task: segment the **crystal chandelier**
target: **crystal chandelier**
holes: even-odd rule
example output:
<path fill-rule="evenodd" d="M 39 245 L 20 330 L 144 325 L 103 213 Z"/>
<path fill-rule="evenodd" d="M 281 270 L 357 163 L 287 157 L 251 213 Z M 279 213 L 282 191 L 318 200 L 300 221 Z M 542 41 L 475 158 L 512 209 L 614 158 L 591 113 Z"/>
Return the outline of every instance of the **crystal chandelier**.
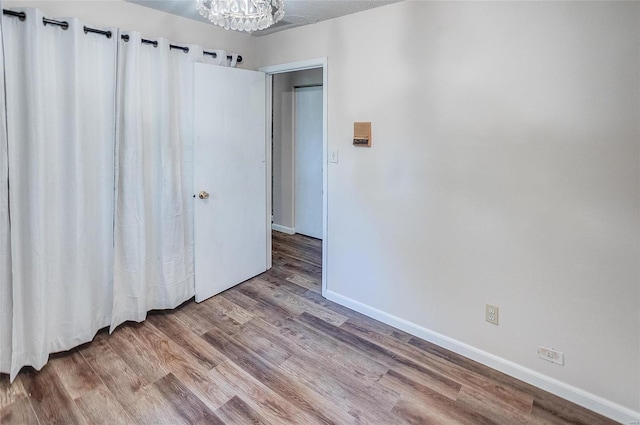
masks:
<path fill-rule="evenodd" d="M 281 20 L 284 15 L 284 0 L 196 0 L 197 9 L 202 16 L 208 19 L 213 23 L 226 29 L 250 32 L 265 29 Z"/>

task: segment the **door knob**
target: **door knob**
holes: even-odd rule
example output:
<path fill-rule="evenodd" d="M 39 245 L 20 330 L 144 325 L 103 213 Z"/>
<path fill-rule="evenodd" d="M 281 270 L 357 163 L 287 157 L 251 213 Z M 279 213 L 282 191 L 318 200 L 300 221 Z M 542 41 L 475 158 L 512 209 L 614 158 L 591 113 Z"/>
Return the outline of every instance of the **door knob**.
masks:
<path fill-rule="evenodd" d="M 205 191 L 200 191 L 199 194 L 199 198 L 204 200 L 209 198 L 209 193 L 208 193 Z"/>

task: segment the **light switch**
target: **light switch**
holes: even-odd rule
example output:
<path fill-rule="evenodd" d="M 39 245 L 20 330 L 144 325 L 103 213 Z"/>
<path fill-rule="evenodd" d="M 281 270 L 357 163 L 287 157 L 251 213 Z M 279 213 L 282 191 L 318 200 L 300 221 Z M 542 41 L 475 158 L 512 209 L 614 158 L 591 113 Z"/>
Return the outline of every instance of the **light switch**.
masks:
<path fill-rule="evenodd" d="M 338 149 L 336 148 L 332 148 L 330 151 L 330 157 L 329 159 L 331 163 L 338 163 Z"/>

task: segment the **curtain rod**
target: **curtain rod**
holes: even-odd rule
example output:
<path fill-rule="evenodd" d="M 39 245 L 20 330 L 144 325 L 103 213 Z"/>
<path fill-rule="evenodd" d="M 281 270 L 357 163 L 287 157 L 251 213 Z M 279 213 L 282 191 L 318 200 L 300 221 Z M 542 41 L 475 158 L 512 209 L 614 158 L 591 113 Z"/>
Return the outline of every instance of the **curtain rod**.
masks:
<path fill-rule="evenodd" d="M 9 10 L 3 9 L 3 14 L 15 17 L 18 17 L 20 21 L 24 21 L 26 18 L 26 14 L 23 12 L 16 12 Z"/>
<path fill-rule="evenodd" d="M 170 49 L 176 49 L 181 50 L 185 53 L 189 53 L 189 47 L 170 44 Z M 155 40 L 141 39 L 142 44 L 150 44 L 157 48 L 158 42 Z M 217 53 L 213 52 L 203 51 L 203 54 L 206 55 L 212 56 L 213 58 L 217 58 Z M 126 42 L 130 41 L 129 40 L 129 35 L 124 34 L 120 38 Z M 242 62 L 242 56 L 238 55 L 237 60 L 238 64 Z M 232 59 L 232 55 L 227 55 L 227 59 Z"/>
<path fill-rule="evenodd" d="M 84 25 L 84 33 L 93 33 L 103 35 L 110 39 L 112 36 L 112 32 L 88 27 Z M 47 24 L 59 26 L 66 30 L 69 26 L 68 22 L 64 21 L 58 21 L 46 18 L 43 17 L 43 23 L 46 27 Z M 23 12 L 17 12 L 5 9 L 3 9 L 3 14 L 9 16 L 18 17 L 20 21 L 24 21 L 27 15 Z M 170 44 L 170 49 L 179 49 L 186 53 L 190 52 L 188 47 L 187 47 Z M 158 42 L 154 40 L 141 39 L 143 44 L 150 44 L 157 48 Z M 217 54 L 214 52 L 203 51 L 203 55 L 208 55 L 217 58 Z M 120 38 L 126 42 L 130 39 L 128 35 L 124 34 Z M 242 63 L 242 56 L 238 55 L 237 59 L 237 63 Z M 227 55 L 227 59 L 232 59 L 232 55 Z"/>

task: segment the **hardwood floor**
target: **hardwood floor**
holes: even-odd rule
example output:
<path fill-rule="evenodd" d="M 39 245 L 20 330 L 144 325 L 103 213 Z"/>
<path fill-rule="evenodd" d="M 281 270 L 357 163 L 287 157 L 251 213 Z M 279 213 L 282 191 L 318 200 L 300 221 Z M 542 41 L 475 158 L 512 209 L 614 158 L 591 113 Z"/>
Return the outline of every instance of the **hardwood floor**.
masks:
<path fill-rule="evenodd" d="M 273 232 L 273 269 L 202 303 L 190 301 L 173 311 L 152 313 L 144 323 L 122 325 L 111 335 L 101 330 L 93 341 L 69 352 L 54 355 L 42 371 L 24 370 L 11 386 L 6 375 L 0 376 L 0 424 L 179 424 L 188 423 L 217 424 L 614 424 L 612 421 L 451 352 L 359 314 L 320 297 L 321 266 L 321 241 L 297 235 L 291 236 Z"/>

